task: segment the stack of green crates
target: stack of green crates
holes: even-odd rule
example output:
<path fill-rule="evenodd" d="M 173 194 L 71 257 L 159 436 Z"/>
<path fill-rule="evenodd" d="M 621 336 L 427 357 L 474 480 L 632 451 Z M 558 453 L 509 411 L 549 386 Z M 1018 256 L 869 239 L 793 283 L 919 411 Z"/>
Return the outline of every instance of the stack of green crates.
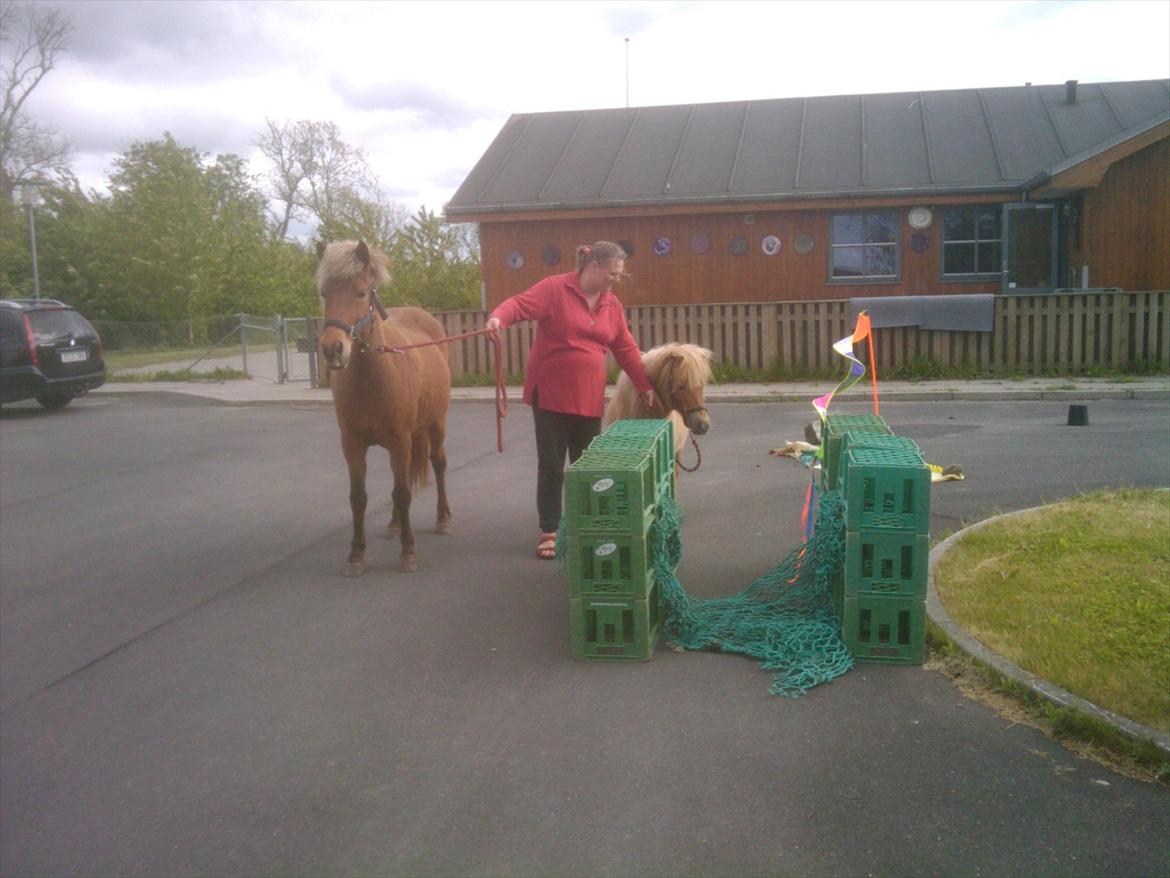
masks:
<path fill-rule="evenodd" d="M 570 614 L 573 658 L 580 660 L 607 661 L 647 661 L 652 657 L 660 631 L 659 591 L 652 567 L 649 532 L 655 518 L 660 497 L 674 492 L 673 439 L 669 420 L 620 420 L 597 438 L 565 473 L 565 522 L 570 583 Z"/>
<path fill-rule="evenodd" d="M 843 444 L 839 482 L 845 500 L 846 546 L 844 570 L 834 589 L 834 600 L 842 622 L 842 637 L 858 661 L 921 664 L 925 651 L 925 606 L 929 553 L 930 471 L 913 441 L 896 435 L 851 434 Z"/>
<path fill-rule="evenodd" d="M 840 414 L 828 415 L 822 425 L 822 444 L 824 451 L 822 463 L 822 489 L 834 491 L 840 478 L 842 458 L 841 453 L 843 443 L 850 434 L 890 435 L 891 431 L 885 421 L 877 415 L 844 413 Z"/>

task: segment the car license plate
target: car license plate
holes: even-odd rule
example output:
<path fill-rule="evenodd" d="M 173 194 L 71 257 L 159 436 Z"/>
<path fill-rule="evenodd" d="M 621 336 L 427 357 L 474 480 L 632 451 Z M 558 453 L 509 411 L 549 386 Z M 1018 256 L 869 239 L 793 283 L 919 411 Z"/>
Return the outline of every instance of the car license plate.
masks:
<path fill-rule="evenodd" d="M 66 363 L 85 361 L 88 357 L 88 351 L 85 349 L 61 351 L 60 356 L 61 362 Z"/>

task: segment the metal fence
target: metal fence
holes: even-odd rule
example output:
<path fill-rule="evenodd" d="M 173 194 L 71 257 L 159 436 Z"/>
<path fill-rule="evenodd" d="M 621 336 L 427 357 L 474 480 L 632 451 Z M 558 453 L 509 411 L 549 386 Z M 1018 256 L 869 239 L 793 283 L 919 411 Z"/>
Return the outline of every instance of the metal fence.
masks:
<path fill-rule="evenodd" d="M 119 370 L 130 373 L 164 370 L 206 372 L 225 367 L 242 371 L 251 377 L 281 383 L 296 381 L 316 382 L 317 361 L 314 355 L 317 318 L 238 314 L 223 317 L 201 318 L 172 322 L 128 322 L 93 320 L 108 352 L 172 354 L 173 360 L 158 360 L 150 365 Z"/>

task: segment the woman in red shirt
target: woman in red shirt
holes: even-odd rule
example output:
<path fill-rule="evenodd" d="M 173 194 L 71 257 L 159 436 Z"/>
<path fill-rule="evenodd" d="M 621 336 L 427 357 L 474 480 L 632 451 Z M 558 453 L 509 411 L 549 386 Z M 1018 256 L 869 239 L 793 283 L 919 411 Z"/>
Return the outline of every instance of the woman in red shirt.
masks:
<path fill-rule="evenodd" d="M 561 516 L 566 452 L 571 465 L 599 433 L 605 405 L 606 353 L 609 349 L 650 408 L 658 407 L 657 397 L 643 367 L 640 351 L 629 330 L 623 306 L 611 289 L 624 275 L 625 252 L 613 242 L 600 241 L 577 249 L 577 271 L 547 277 L 527 290 L 509 298 L 492 311 L 485 327 L 501 329 L 521 320 L 537 321 L 536 337 L 528 358 L 523 399 L 533 409 L 538 457 L 537 500 L 540 534 L 537 553 L 542 560 L 554 558 L 556 534 Z"/>

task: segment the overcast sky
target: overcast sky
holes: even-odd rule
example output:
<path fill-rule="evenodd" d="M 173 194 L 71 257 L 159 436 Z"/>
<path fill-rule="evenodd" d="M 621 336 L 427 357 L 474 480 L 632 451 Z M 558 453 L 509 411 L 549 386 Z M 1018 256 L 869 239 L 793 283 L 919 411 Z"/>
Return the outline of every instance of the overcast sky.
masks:
<path fill-rule="evenodd" d="M 67 54 L 29 101 L 31 115 L 71 140 L 79 154 L 74 168 L 86 189 L 104 189 L 112 159 L 135 141 L 159 139 L 169 130 L 181 144 L 212 154 L 236 152 L 263 168 L 252 144 L 269 119 L 332 121 L 349 144 L 362 148 L 388 196 L 413 212 L 421 205 L 440 211 L 512 113 L 626 106 L 628 93 L 630 106 L 1037 84 L 1170 78 L 1170 1 L 1125 2 L 753 2 L 443 2 L 268 2 L 245 0 L 37 0 L 65 8 L 75 25 Z"/>

